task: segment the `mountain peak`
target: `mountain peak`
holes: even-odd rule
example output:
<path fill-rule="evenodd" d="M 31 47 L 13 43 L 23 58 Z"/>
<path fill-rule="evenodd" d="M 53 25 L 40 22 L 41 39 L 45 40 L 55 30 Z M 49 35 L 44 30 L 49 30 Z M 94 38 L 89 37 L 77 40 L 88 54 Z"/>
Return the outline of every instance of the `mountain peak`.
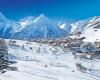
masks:
<path fill-rule="evenodd" d="M 90 23 L 94 22 L 99 19 L 100 22 L 100 16 L 95 16 L 93 17 L 92 17 L 88 23 Z"/>
<path fill-rule="evenodd" d="M 40 19 L 48 19 L 48 17 L 43 14 L 41 14 L 37 17 Z"/>
<path fill-rule="evenodd" d="M 42 22 L 40 21 L 45 22 L 46 22 L 50 19 L 43 14 L 39 15 L 33 22 Z"/>
<path fill-rule="evenodd" d="M 44 14 L 40 14 L 39 17 L 43 18 L 46 17 Z"/>

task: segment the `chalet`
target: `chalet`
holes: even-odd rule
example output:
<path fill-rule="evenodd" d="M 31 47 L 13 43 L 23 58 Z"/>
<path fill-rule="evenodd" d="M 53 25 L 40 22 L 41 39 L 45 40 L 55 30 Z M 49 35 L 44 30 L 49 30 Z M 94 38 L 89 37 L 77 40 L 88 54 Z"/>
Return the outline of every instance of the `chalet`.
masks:
<path fill-rule="evenodd" d="M 11 40 L 7 43 L 11 46 L 15 46 L 16 45 L 16 41 Z"/>
<path fill-rule="evenodd" d="M 100 49 L 97 49 L 92 51 L 94 55 L 93 56 L 93 57 L 98 58 L 100 59 Z"/>
<path fill-rule="evenodd" d="M 100 48 L 100 42 L 95 42 L 95 46 L 98 48 Z"/>
<path fill-rule="evenodd" d="M 54 44 L 54 40 L 51 40 L 48 42 L 50 45 Z"/>

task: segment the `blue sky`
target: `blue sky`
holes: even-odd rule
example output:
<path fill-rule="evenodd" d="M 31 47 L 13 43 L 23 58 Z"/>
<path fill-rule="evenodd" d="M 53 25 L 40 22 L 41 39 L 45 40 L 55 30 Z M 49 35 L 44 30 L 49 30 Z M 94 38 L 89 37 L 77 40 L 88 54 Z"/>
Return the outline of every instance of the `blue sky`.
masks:
<path fill-rule="evenodd" d="M 12 19 L 16 20 L 27 16 L 36 16 L 42 13 L 43 14 L 51 18 L 61 18 L 59 17 L 72 20 L 78 20 L 83 19 L 94 16 L 100 16 L 100 0 L 0 0 L 0 11 L 9 18 Z"/>

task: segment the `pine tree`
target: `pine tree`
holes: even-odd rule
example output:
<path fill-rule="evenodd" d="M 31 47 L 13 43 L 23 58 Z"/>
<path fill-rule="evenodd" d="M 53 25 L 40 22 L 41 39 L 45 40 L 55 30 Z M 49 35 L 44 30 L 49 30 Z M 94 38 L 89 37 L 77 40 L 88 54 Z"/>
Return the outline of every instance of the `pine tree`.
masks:
<path fill-rule="evenodd" d="M 0 69 L 3 69 L 4 66 L 8 64 L 8 60 L 7 56 L 8 54 L 8 50 L 5 40 L 1 39 L 0 40 Z"/>
<path fill-rule="evenodd" d="M 17 70 L 17 67 L 10 66 L 10 64 L 16 63 L 13 61 L 9 61 L 8 56 L 8 49 L 6 43 L 4 39 L 0 39 L 0 71 L 1 73 L 5 73 L 7 69 L 8 70 L 14 71 Z M 6 70 L 5 71 L 5 69 L 6 69 Z"/>

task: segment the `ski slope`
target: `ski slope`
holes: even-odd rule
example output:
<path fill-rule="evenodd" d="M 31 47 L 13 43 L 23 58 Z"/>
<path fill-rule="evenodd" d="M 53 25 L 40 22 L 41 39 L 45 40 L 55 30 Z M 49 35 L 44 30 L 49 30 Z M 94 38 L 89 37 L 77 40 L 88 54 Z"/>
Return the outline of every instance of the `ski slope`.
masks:
<path fill-rule="evenodd" d="M 0 80 L 100 80 L 100 61 L 94 60 L 88 60 L 82 59 L 84 60 L 76 59 L 75 59 L 73 55 L 72 55 L 70 51 L 65 52 L 59 47 L 54 47 L 47 44 L 44 44 L 33 42 L 24 41 L 16 40 L 16 45 L 18 45 L 17 47 L 15 46 L 12 47 L 8 45 L 9 51 L 9 59 L 13 60 L 17 62 L 16 64 L 12 64 L 11 66 L 16 66 L 18 69 L 18 71 L 7 71 L 6 73 L 2 74 L 0 72 Z M 90 69 L 92 68 L 92 72 L 88 71 L 85 73 L 81 73 L 83 72 L 78 71 L 75 65 L 76 62 L 80 63 L 86 67 Z M 6 40 L 7 43 L 9 43 L 9 40 Z"/>

